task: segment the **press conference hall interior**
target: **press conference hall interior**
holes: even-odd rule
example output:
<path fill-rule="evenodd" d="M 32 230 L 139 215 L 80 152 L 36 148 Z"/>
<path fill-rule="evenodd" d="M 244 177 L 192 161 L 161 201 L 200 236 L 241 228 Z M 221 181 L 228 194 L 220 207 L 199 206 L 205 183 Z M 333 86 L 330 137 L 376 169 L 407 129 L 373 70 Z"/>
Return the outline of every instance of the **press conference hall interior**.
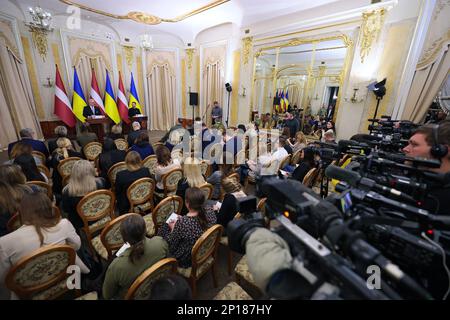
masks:
<path fill-rule="evenodd" d="M 450 1 L 440 0 L 214 0 L 168 1 L 2 0 L 0 10 L 0 300 L 242 300 L 247 302 L 283 300 L 449 300 L 450 292 Z"/>

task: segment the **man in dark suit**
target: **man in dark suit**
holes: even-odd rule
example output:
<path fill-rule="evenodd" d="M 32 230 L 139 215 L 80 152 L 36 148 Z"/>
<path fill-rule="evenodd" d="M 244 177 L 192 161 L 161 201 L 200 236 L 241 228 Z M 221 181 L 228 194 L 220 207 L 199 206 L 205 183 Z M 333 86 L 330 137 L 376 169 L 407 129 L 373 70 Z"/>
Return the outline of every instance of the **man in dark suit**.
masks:
<path fill-rule="evenodd" d="M 86 118 L 88 118 L 92 116 L 102 115 L 102 113 L 99 107 L 97 107 L 94 99 L 93 98 L 89 98 L 89 105 L 84 107 L 83 112 L 83 116 Z"/>
<path fill-rule="evenodd" d="M 140 115 L 141 114 L 140 109 L 136 107 L 136 102 L 132 102 L 132 106 L 133 107 L 129 108 L 128 113 L 129 118 L 131 118 L 137 115 Z"/>
<path fill-rule="evenodd" d="M 19 134 L 21 139 L 18 141 L 9 144 L 8 147 L 8 154 L 9 156 L 12 150 L 12 149 L 16 143 L 20 141 L 25 143 L 31 146 L 33 150 L 38 151 L 42 153 L 48 158 L 49 154 L 48 150 L 44 142 L 37 140 L 33 139 L 34 132 L 33 130 L 29 128 L 25 128 L 25 129 L 20 130 Z"/>
<path fill-rule="evenodd" d="M 128 143 L 128 146 L 131 148 L 132 145 L 134 145 L 137 138 L 141 132 L 141 126 L 139 122 L 135 121 L 132 124 L 132 130 L 134 131 L 129 132 L 127 139 Z"/>

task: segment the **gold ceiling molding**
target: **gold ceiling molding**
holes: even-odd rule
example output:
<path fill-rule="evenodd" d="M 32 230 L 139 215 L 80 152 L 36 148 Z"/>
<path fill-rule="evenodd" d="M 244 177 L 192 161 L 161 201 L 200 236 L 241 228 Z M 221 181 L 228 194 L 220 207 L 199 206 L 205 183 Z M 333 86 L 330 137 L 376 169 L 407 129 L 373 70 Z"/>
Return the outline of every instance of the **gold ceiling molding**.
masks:
<path fill-rule="evenodd" d="M 59 0 L 59 1 L 68 5 L 75 6 L 81 9 L 112 18 L 116 19 L 125 20 L 132 20 L 136 22 L 145 24 L 150 25 L 156 25 L 162 22 L 167 22 L 176 23 L 203 12 L 225 3 L 231 0 L 217 0 L 199 8 L 182 15 L 176 17 L 172 19 L 167 19 L 158 17 L 154 15 L 143 12 L 135 11 L 129 12 L 125 15 L 118 15 L 114 14 L 74 2 L 76 1 L 66 0 Z"/>
<path fill-rule="evenodd" d="M 130 46 L 125 46 L 124 44 L 123 48 L 125 53 L 125 57 L 127 65 L 129 68 L 130 70 L 132 67 L 134 55 L 134 47 Z"/>
<path fill-rule="evenodd" d="M 368 12 L 364 12 L 362 15 L 363 21 L 361 26 L 360 35 L 360 51 L 361 63 L 364 63 L 365 58 L 368 56 L 374 43 L 378 40 L 380 34 L 383 27 L 386 13 L 387 12 L 385 8 L 381 8 Z"/>
<path fill-rule="evenodd" d="M 443 36 L 439 38 L 432 43 L 429 48 L 426 49 L 423 54 L 418 64 L 416 69 L 418 70 L 422 69 L 426 67 L 435 61 L 438 55 L 445 50 L 445 48 L 449 45 L 450 41 L 450 30 L 448 30 L 446 35 Z"/>
<path fill-rule="evenodd" d="M 45 63 L 45 61 L 48 50 L 47 31 L 31 26 L 29 26 L 29 30 L 32 36 L 33 43 L 38 52 Z"/>
<path fill-rule="evenodd" d="M 193 48 L 189 48 L 185 50 L 187 58 L 187 65 L 188 69 L 192 69 L 193 60 L 194 52 L 195 54 L 195 49 Z"/>
<path fill-rule="evenodd" d="M 243 55 L 243 59 L 244 65 L 248 64 L 249 57 L 251 52 L 252 46 L 253 37 L 246 37 L 242 39 Z"/>

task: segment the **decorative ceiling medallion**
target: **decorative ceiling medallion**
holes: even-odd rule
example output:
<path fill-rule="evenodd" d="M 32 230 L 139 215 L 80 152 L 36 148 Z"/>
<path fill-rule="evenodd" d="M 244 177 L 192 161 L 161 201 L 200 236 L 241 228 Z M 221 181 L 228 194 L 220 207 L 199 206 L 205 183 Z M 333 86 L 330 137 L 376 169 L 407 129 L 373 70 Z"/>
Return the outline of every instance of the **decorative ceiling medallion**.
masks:
<path fill-rule="evenodd" d="M 123 20 L 132 20 L 136 22 L 145 24 L 150 25 L 156 25 L 162 22 L 169 22 L 173 23 L 182 21 L 190 17 L 198 14 L 230 1 L 231 0 L 217 0 L 195 10 L 189 12 L 185 14 L 179 16 L 172 19 L 166 19 L 158 17 L 154 15 L 143 12 L 135 11 L 130 12 L 125 15 L 118 15 L 110 13 L 100 10 L 84 5 L 75 2 L 70 0 L 59 0 L 59 1 L 68 5 L 76 6 L 81 9 L 95 13 L 101 15 L 113 18 Z"/>

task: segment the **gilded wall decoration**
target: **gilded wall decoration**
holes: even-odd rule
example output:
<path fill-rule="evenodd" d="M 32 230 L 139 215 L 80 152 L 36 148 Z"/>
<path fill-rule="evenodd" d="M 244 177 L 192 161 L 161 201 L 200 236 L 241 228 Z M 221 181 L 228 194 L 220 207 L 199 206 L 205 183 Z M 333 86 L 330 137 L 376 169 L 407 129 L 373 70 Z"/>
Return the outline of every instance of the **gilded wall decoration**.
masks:
<path fill-rule="evenodd" d="M 368 12 L 364 12 L 362 16 L 363 20 L 361 27 L 360 34 L 360 49 L 361 63 L 364 63 L 365 58 L 368 56 L 373 46 L 378 39 L 382 29 L 384 23 L 386 12 L 386 8 L 382 8 Z"/>
<path fill-rule="evenodd" d="M 29 30 L 32 35 L 32 37 L 33 43 L 39 54 L 43 60 L 44 61 L 45 61 L 48 50 L 47 31 L 36 28 L 31 26 L 30 25 Z"/>
<path fill-rule="evenodd" d="M 188 69 L 192 69 L 193 60 L 194 52 L 195 54 L 195 50 L 194 48 L 190 48 L 185 50 L 187 58 L 187 65 Z"/>
<path fill-rule="evenodd" d="M 249 63 L 248 62 L 252 47 L 252 43 L 253 37 L 246 37 L 242 39 L 242 44 L 243 62 L 245 65 Z"/>
<path fill-rule="evenodd" d="M 424 51 L 420 60 L 417 66 L 417 69 L 422 69 L 424 68 L 435 61 L 438 55 L 449 45 L 450 41 L 450 30 L 448 30 L 446 35 L 443 36 L 437 39 Z"/>
<path fill-rule="evenodd" d="M 125 57 L 128 68 L 131 69 L 133 64 L 134 52 L 134 47 L 130 46 L 123 46 L 124 51 L 125 53 Z"/>

